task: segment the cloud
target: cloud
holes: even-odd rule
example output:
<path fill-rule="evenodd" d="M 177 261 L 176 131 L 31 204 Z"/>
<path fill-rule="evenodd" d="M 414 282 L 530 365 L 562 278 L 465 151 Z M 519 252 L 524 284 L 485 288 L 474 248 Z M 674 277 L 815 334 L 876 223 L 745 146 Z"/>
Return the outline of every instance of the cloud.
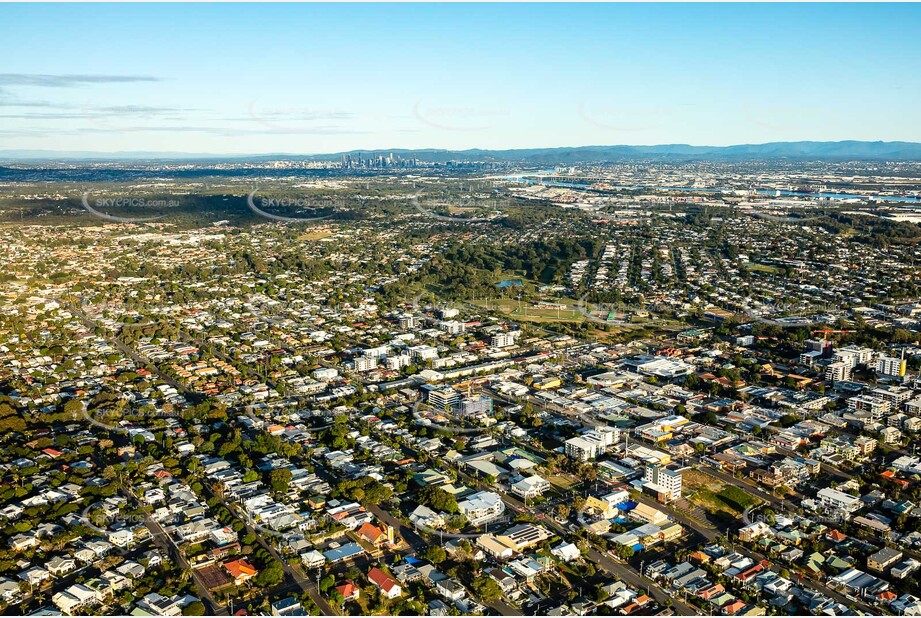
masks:
<path fill-rule="evenodd" d="M 58 102 L 43 100 L 21 98 L 15 91 L 18 87 L 29 86 L 56 88 L 69 88 L 95 84 L 147 82 L 164 81 L 159 77 L 135 75 L 99 75 L 79 74 L 71 75 L 0 73 L 0 107 L 47 109 L 52 110 L 82 110 L 82 116 L 103 114 L 110 115 L 133 115 L 137 114 L 152 115 L 167 113 L 192 111 L 184 108 L 159 107 L 139 105 L 103 106 L 78 105 L 71 102 Z M 8 114 L 0 117 L 10 119 L 73 119 L 81 116 L 57 113 L 53 114 Z"/>
<path fill-rule="evenodd" d="M 159 77 L 139 75 L 112 75 L 90 74 L 49 74 L 17 73 L 0 73 L 0 85 L 15 86 L 31 86 L 57 88 L 66 88 L 77 87 L 92 84 L 121 83 L 150 82 L 164 81 Z"/>
<path fill-rule="evenodd" d="M 178 115 L 183 112 L 198 111 L 192 108 L 183 108 L 163 106 L 128 105 L 118 106 L 80 106 L 65 104 L 58 105 L 49 104 L 32 106 L 45 109 L 74 110 L 75 111 L 45 112 L 29 112 L 0 114 L 1 119 L 48 120 L 98 119 L 102 118 L 143 116 L 170 117 L 174 119 L 180 119 Z M 13 103 L 5 103 L 6 107 L 31 107 L 28 105 L 20 105 Z"/>
<path fill-rule="evenodd" d="M 272 134 L 278 132 L 271 129 L 259 130 L 253 130 L 224 127 L 180 126 L 165 126 L 85 127 L 69 130 L 38 129 L 0 130 L 0 135 L 15 137 L 49 137 L 71 135 L 94 134 L 159 132 L 211 134 L 228 137 L 239 137 Z M 322 126 L 318 127 L 294 129 L 287 131 L 291 134 L 308 135 L 357 135 L 366 134 L 370 132 L 350 130 L 337 126 Z"/>
<path fill-rule="evenodd" d="M 340 135 L 369 133 L 343 127 L 343 122 L 354 119 L 355 115 L 348 111 L 291 106 L 274 106 L 254 109 L 255 101 L 251 102 L 248 116 L 236 117 L 214 113 L 210 110 L 162 105 L 129 104 L 109 105 L 88 103 L 80 104 L 71 99 L 58 102 L 18 96 L 20 89 L 28 87 L 67 89 L 104 84 L 151 83 L 165 81 L 159 77 L 143 75 L 4 73 L 0 73 L 0 111 L 0 120 L 9 125 L 0 130 L 1 136 L 29 138 L 107 134 L 151 133 L 197 134 L 230 137 L 255 136 L 281 132 L 294 135 Z M 56 121 L 85 126 L 45 126 Z"/>
<path fill-rule="evenodd" d="M 258 111 L 258 117 L 240 118 L 243 120 L 258 120 L 259 118 L 282 119 L 309 120 L 330 119 L 349 119 L 355 117 L 354 113 L 341 111 L 317 111 L 289 112 L 283 111 Z"/>
<path fill-rule="evenodd" d="M 19 99 L 0 89 L 0 107 L 18 107 L 41 108 L 56 108 L 69 107 L 48 101 L 30 100 Z"/>
<path fill-rule="evenodd" d="M 89 112 L 96 111 L 114 114 L 153 114 L 178 112 L 199 111 L 195 108 L 187 108 L 164 106 L 130 105 L 119 105 L 115 106 L 109 106 L 91 107 L 87 108 Z"/>

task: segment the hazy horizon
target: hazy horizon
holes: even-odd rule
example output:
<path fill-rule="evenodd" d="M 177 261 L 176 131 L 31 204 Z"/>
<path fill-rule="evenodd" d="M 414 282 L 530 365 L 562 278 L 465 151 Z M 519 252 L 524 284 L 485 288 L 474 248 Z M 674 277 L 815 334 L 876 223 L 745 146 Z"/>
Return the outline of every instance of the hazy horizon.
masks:
<path fill-rule="evenodd" d="M 79 151 L 52 149 L 0 149 L 0 155 L 12 157 L 18 156 L 24 159 L 38 159 L 45 156 L 54 156 L 70 159 L 125 156 L 140 158 L 147 156 L 155 158 L 223 158 L 270 157 L 274 156 L 311 158 L 332 157 L 342 154 L 359 152 L 372 153 L 401 153 L 502 152 L 559 151 L 581 150 L 628 149 L 683 148 L 720 150 L 737 148 L 811 144 L 818 146 L 832 146 L 842 144 L 861 146 L 865 145 L 882 146 L 896 144 L 921 147 L 921 142 L 889 141 L 877 140 L 873 141 L 853 140 L 823 141 L 798 140 L 786 142 L 768 142 L 757 144 L 731 144 L 723 146 L 716 146 L 704 144 L 590 144 L 574 146 L 550 146 L 527 148 L 506 148 L 486 149 L 474 147 L 467 149 L 455 149 L 434 147 L 409 149 L 396 147 L 392 148 L 360 148 L 343 151 L 319 152 L 246 152 L 224 153 L 180 151 L 146 151 L 142 150 L 110 151 Z"/>

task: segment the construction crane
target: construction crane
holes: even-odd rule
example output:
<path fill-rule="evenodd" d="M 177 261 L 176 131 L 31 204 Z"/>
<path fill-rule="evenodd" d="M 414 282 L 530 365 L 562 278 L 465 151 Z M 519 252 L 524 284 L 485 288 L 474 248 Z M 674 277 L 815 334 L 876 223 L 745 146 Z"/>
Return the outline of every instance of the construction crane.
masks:
<path fill-rule="evenodd" d="M 817 330 L 813 330 L 811 335 L 815 335 L 821 333 L 826 338 L 828 334 L 839 333 L 851 333 L 856 331 L 850 330 L 826 329 L 821 329 Z"/>

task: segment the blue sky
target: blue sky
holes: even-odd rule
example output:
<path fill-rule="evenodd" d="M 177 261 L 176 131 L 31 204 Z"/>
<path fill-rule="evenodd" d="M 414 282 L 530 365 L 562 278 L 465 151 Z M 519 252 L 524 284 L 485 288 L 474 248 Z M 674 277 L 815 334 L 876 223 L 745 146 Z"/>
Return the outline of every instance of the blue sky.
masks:
<path fill-rule="evenodd" d="M 0 149 L 246 153 L 273 152 L 312 153 L 375 148 L 506 148 L 616 144 L 689 143 L 703 145 L 841 139 L 921 141 L 921 47 L 916 43 L 921 11 L 918 4 L 214 4 L 1 4 L 0 13 Z"/>

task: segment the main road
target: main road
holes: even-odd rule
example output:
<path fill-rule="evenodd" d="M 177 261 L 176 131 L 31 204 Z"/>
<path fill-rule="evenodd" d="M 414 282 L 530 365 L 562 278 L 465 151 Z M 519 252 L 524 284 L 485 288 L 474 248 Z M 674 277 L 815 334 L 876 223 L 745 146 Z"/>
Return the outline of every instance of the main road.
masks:
<path fill-rule="evenodd" d="M 226 502 L 223 498 L 215 495 L 205 483 L 202 490 L 215 498 L 244 524 L 246 532 L 254 535 L 258 542 L 274 559 L 278 561 L 287 577 L 293 581 L 302 591 L 308 594 L 321 611 L 323 616 L 336 616 L 341 614 L 323 597 L 319 590 L 318 584 L 309 580 L 283 558 L 277 551 L 272 544 L 266 541 L 262 531 L 253 526 L 246 516 L 239 514 L 236 504 Z"/>

